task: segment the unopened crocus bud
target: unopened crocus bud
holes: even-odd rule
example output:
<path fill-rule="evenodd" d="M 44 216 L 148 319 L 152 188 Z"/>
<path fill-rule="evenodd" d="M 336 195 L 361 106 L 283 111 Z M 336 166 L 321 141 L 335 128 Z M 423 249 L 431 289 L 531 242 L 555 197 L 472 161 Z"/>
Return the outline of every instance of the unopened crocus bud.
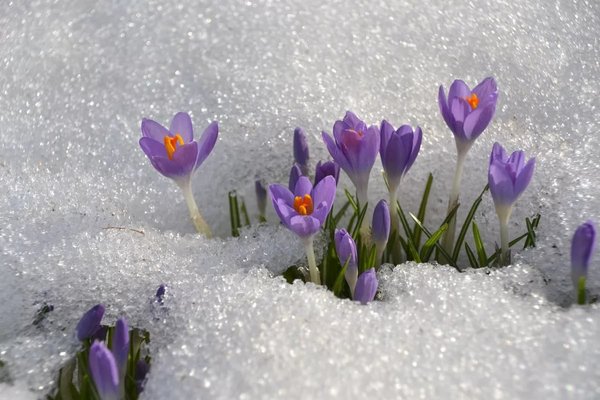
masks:
<path fill-rule="evenodd" d="M 390 214 L 388 205 L 385 200 L 380 200 L 377 204 L 374 210 L 372 225 L 372 242 L 376 245 L 377 259 L 380 261 L 383 255 L 388 239 L 390 232 Z"/>
<path fill-rule="evenodd" d="M 83 341 L 92 338 L 97 331 L 101 328 L 100 324 L 104 314 L 105 310 L 104 306 L 101 304 L 97 304 L 85 313 L 82 317 L 77 325 L 76 329 L 77 335 L 78 340 Z"/>
<path fill-rule="evenodd" d="M 120 396 L 119 381 L 119 376 L 117 366 L 113 354 L 109 351 L 104 343 L 96 341 L 90 348 L 89 357 L 89 369 L 98 394 L 101 400 L 118 400 Z"/>
<path fill-rule="evenodd" d="M 134 378 L 136 386 L 136 390 L 138 395 L 142 392 L 147 373 L 149 372 L 149 366 L 144 360 L 140 359 L 136 364 L 135 369 L 135 373 Z"/>
<path fill-rule="evenodd" d="M 596 231 L 595 225 L 592 221 L 588 221 L 578 227 L 573 236 L 571 250 L 571 273 L 573 284 L 576 290 L 579 304 L 585 304 L 585 285 L 587 278 L 589 264 L 595 247 Z"/>
<path fill-rule="evenodd" d="M 129 330 L 127 322 L 123 317 L 117 320 L 115 326 L 114 335 L 112 339 L 112 350 L 116 363 L 120 373 L 120 377 L 123 378 L 126 367 L 129 351 Z"/>
<path fill-rule="evenodd" d="M 162 284 L 158 287 L 158 288 L 155 296 L 158 303 L 162 304 L 164 300 L 164 296 L 166 292 L 166 285 Z"/>
<path fill-rule="evenodd" d="M 294 164 L 291 169 L 290 171 L 289 178 L 289 182 L 288 187 L 291 192 L 294 192 L 297 183 L 300 176 L 303 176 L 300 168 L 298 164 Z"/>
<path fill-rule="evenodd" d="M 262 222 L 266 221 L 266 216 L 267 194 L 267 190 L 262 180 L 255 180 L 255 190 L 256 196 L 257 206 L 259 213 L 259 217 Z"/>
<path fill-rule="evenodd" d="M 375 268 L 370 269 L 365 271 L 359 276 L 357 281 L 356 286 L 353 297 L 354 301 L 360 301 L 362 305 L 374 300 L 377 290 L 378 286 L 378 281 L 376 275 Z"/>
<path fill-rule="evenodd" d="M 303 175 L 308 177 L 308 170 L 309 150 L 306 136 L 303 130 L 299 127 L 294 130 L 293 147 L 294 157 L 295 161 L 299 166 Z"/>
<path fill-rule="evenodd" d="M 334 176 L 337 185 L 339 179 L 340 166 L 336 162 L 332 161 L 328 161 L 323 164 L 320 160 L 316 166 L 315 179 L 315 186 L 326 176 Z"/>
<path fill-rule="evenodd" d="M 344 229 L 336 229 L 334 236 L 336 252 L 341 265 L 347 265 L 345 275 L 346 282 L 347 282 L 353 296 L 358 276 L 358 261 L 356 245 L 351 235 Z"/>

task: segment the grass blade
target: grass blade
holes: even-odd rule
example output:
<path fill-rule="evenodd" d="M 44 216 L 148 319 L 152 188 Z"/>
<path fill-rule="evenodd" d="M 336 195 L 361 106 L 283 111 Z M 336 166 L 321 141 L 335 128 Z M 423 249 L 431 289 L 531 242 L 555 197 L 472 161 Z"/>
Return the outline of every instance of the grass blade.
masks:
<path fill-rule="evenodd" d="M 471 207 L 467 216 L 464 221 L 456 241 L 454 249 L 452 256 L 452 260 L 456 263 L 459 254 L 467 232 L 470 226 L 476 212 L 482 200 L 484 193 L 489 189 L 489 185 L 486 185 Z"/>
<path fill-rule="evenodd" d="M 440 244 L 436 240 L 435 245 L 436 250 L 449 260 L 450 265 L 456 269 L 461 272 L 460 268 L 456 264 L 451 258 L 450 256 Z M 409 214 L 415 221 L 420 227 L 425 235 L 430 239 L 433 235 L 413 214 Z M 456 206 L 446 219 L 451 218 L 451 214 L 456 212 L 457 207 Z M 448 224 L 448 222 L 444 220 L 444 224 Z"/>
<path fill-rule="evenodd" d="M 443 224 L 437 231 L 433 233 L 431 237 L 428 238 L 421 249 L 420 253 L 420 257 L 423 262 L 427 262 L 429 259 L 434 248 L 436 243 L 437 243 L 448 228 L 448 224 Z"/>
<path fill-rule="evenodd" d="M 427 205 L 433 181 L 433 175 L 430 173 L 428 177 L 417 215 L 417 218 L 423 223 L 425 222 L 425 218 Z M 421 239 L 421 234 L 422 232 L 419 226 L 416 223 L 413 229 L 413 242 L 417 248 L 419 248 Z"/>
<path fill-rule="evenodd" d="M 475 221 L 472 221 L 472 228 L 475 247 L 477 253 L 480 266 L 483 267 L 487 266 L 487 257 L 484 246 L 483 241 L 481 237 L 479 229 Z"/>
<path fill-rule="evenodd" d="M 465 243 L 465 248 L 467 256 L 469 260 L 469 262 L 472 268 L 479 268 L 477 261 L 473 252 L 468 244 L 469 243 Z"/>

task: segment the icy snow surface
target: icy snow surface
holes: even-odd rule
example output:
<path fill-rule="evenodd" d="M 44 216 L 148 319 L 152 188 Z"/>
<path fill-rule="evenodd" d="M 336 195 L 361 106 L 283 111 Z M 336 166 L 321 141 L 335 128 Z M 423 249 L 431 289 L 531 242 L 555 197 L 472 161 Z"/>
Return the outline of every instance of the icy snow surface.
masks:
<path fill-rule="evenodd" d="M 283 1 L 5 1 L 0 6 L 0 319 L 0 398 L 41 397 L 52 387 L 58 368 L 78 347 L 72 331 L 81 313 L 99 301 L 107 306 L 106 322 L 124 314 L 134 325 L 151 331 L 154 362 L 144 399 L 486 398 L 600 398 L 600 306 L 573 307 L 567 257 L 572 230 L 587 218 L 600 219 L 599 156 L 600 3 L 595 0 L 520 1 L 516 0 Z M 300 125 L 308 131 L 313 164 L 327 156 L 319 135 L 350 109 L 370 123 L 419 124 L 425 133 L 421 154 L 406 180 L 400 200 L 414 212 L 428 172 L 435 174 L 429 224 L 436 225 L 444 214 L 455 151 L 452 136 L 441 120 L 436 103 L 438 85 L 463 77 L 471 85 L 489 75 L 495 76 L 501 90 L 497 117 L 468 154 L 462 199 L 470 203 L 486 182 L 486 163 L 493 141 L 538 157 L 535 179 L 513 213 L 512 235 L 523 232 L 523 217 L 539 212 L 543 215 L 537 249 L 517 252 L 515 265 L 501 270 L 458 273 L 446 267 L 410 264 L 381 269 L 382 299 L 363 308 L 312 285 L 288 284 L 273 275 L 304 257 L 298 241 L 269 215 L 270 226 L 249 228 L 239 239 L 228 238 L 227 191 L 236 189 L 245 196 L 254 214 L 253 181 L 258 176 L 270 182 L 287 182 L 293 128 Z M 149 117 L 166 124 L 179 109 L 192 113 L 197 135 L 212 120 L 219 120 L 221 132 L 216 148 L 194 178 L 194 190 L 202 211 L 220 238 L 207 240 L 194 234 L 182 197 L 174 184 L 154 171 L 138 146 L 140 118 Z M 477 216 L 489 248 L 499 235 L 491 199 L 487 195 Z M 375 164 L 370 196 L 373 201 L 385 195 L 379 164 Z M 591 294 L 600 294 L 600 257 L 596 255 L 590 276 Z M 159 283 L 169 286 L 164 308 L 150 304 Z M 55 306 L 42 322 L 31 324 L 43 303 Z M 350 186 L 345 176 L 340 186 Z"/>

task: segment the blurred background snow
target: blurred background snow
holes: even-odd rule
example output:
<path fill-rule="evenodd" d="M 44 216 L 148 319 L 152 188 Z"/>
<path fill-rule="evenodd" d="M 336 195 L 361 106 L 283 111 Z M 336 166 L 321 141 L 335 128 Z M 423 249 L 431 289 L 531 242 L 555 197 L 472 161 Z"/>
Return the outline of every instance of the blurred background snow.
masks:
<path fill-rule="evenodd" d="M 151 332 L 154 363 L 144 398 L 424 398 L 600 398 L 600 307 L 572 307 L 568 254 L 572 230 L 589 217 L 598 221 L 600 148 L 600 4 L 596 0 L 516 1 L 401 0 L 395 1 L 146 1 L 3 1 L 0 5 L 0 356 L 0 392 L 4 398 L 41 397 L 52 387 L 58 367 L 78 348 L 72 332 L 81 313 L 100 301 L 107 306 L 107 322 L 121 315 Z M 536 176 L 513 213 L 512 235 L 523 232 L 523 217 L 541 212 L 538 248 L 517 253 L 514 266 L 499 271 L 458 273 L 444 267 L 411 264 L 381 272 L 382 300 L 362 308 L 311 285 L 289 285 L 272 275 L 302 258 L 302 250 L 293 236 L 279 227 L 272 211 L 269 226 L 249 229 L 239 239 L 226 238 L 229 229 L 227 191 L 238 189 L 254 214 L 253 181 L 288 182 L 293 128 L 301 125 L 308 132 L 313 165 L 328 156 L 319 136 L 350 108 L 369 123 L 413 124 L 424 128 L 422 152 L 407 177 L 400 198 L 409 210 L 416 209 L 428 172 L 435 174 L 428 224 L 433 227 L 443 218 L 455 154 L 453 139 L 438 113 L 437 88 L 459 77 L 473 85 L 490 74 L 499 82 L 500 98 L 495 120 L 472 148 L 467 161 L 462 198 L 470 203 L 486 184 L 488 154 L 494 141 L 538 157 Z M 192 181 L 197 202 L 219 238 L 209 241 L 195 235 L 178 187 L 154 171 L 138 146 L 142 116 L 167 124 L 175 111 L 190 111 L 198 135 L 212 119 L 220 122 L 220 137 L 214 151 Z M 476 218 L 490 249 L 498 234 L 492 201 L 486 197 Z M 166 309 L 155 310 L 149 303 L 160 282 L 169 285 Z M 371 200 L 385 196 L 379 161 L 372 172 Z M 600 293 L 600 258 L 595 258 L 590 277 L 591 292 Z M 42 322 L 32 325 L 37 310 L 45 303 L 55 307 Z M 345 176 L 339 187 L 350 186 Z"/>

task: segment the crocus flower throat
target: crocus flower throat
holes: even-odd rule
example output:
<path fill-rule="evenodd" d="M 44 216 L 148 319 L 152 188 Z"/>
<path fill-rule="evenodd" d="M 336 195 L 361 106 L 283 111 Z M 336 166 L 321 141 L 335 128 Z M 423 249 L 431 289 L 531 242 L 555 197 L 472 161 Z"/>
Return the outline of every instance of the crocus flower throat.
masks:
<path fill-rule="evenodd" d="M 478 109 L 477 108 L 479 104 L 479 99 L 476 93 L 472 92 L 469 96 L 465 97 L 465 99 L 470 106 L 472 110 Z"/>
<path fill-rule="evenodd" d="M 176 145 L 178 144 L 181 146 L 185 145 L 182 136 L 178 133 L 173 136 L 165 135 L 163 141 L 164 139 L 164 144 L 167 154 L 169 160 L 173 160 L 173 154 L 175 153 L 176 149 Z"/>
<path fill-rule="evenodd" d="M 301 215 L 312 215 L 314 207 L 312 198 L 309 194 L 305 194 L 303 197 L 299 196 L 295 196 L 293 205 L 295 210 Z"/>

